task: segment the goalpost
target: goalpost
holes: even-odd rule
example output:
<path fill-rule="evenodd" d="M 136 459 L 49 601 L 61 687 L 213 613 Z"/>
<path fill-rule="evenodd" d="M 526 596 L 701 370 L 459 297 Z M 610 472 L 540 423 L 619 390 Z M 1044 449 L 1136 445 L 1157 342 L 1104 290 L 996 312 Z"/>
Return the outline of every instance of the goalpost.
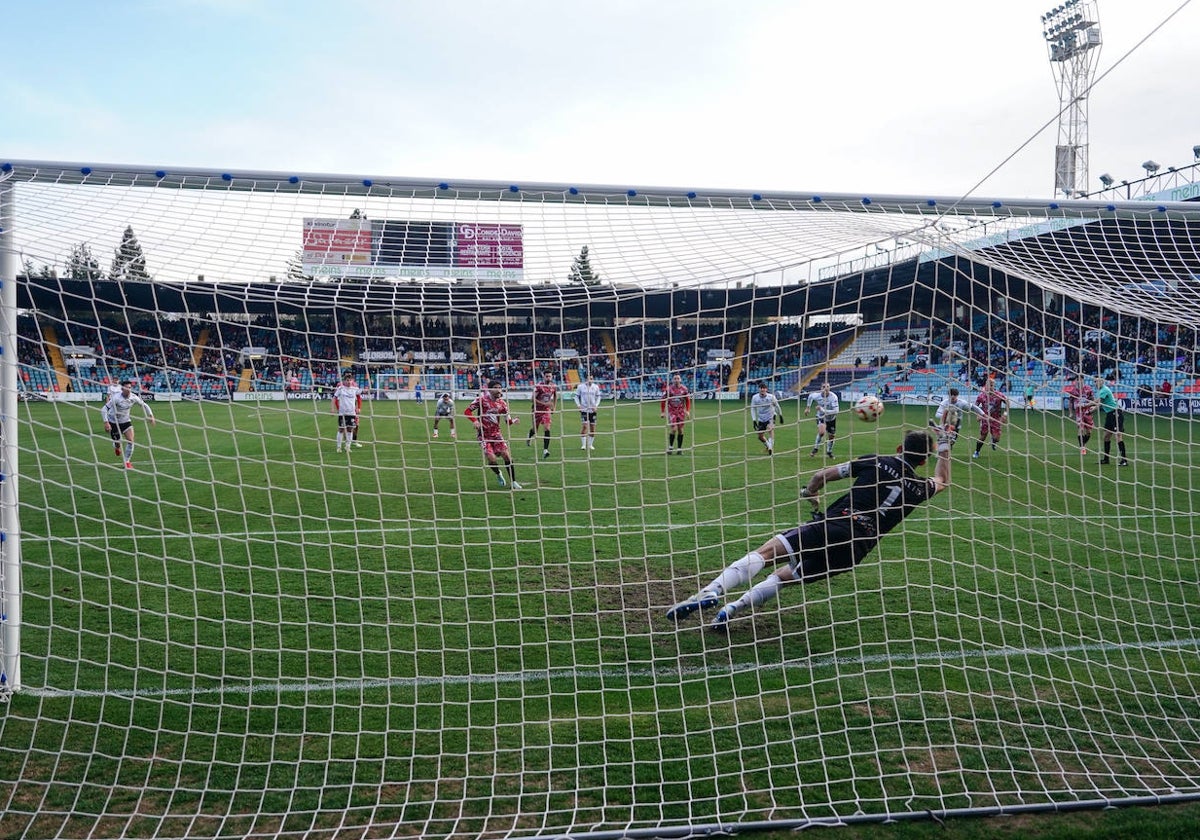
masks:
<path fill-rule="evenodd" d="M 468 182 L 0 160 L 0 767 L 0 836 L 644 837 L 1200 799 L 1198 502 L 1200 207 L 1190 204 L 846 195 Z M 817 468 L 896 448 L 905 430 L 926 426 L 951 386 L 972 402 L 989 377 L 1012 401 L 997 447 L 969 419 L 952 453 L 952 489 L 919 508 L 851 573 L 783 591 L 720 634 L 705 630 L 711 612 L 675 626 L 664 613 L 750 549 L 809 519 L 800 490 Z M 490 468 L 462 409 L 496 378 L 517 422 L 504 428 L 514 472 Z M 1085 442 L 1063 391 L 1105 377 L 1124 410 L 1123 449 L 1098 426 Z M 115 454 L 98 411 L 112 384 L 129 378 L 157 421 L 133 409 L 131 469 Z M 329 395 L 347 370 L 363 390 L 361 446 L 337 453 Z M 817 431 L 804 397 L 827 380 L 842 399 L 832 457 L 811 456 Z M 662 389 L 678 373 L 693 399 L 679 454 L 668 453 Z M 746 403 L 761 381 L 782 400 L 772 455 L 759 443 Z M 527 447 L 534 386 L 548 370 L 559 389 L 547 457 L 541 430 Z M 589 374 L 602 388 L 593 449 L 571 394 Z M 431 437 L 437 394 L 453 394 L 457 437 Z M 848 408 L 864 392 L 885 396 L 879 423 L 857 421 Z"/>

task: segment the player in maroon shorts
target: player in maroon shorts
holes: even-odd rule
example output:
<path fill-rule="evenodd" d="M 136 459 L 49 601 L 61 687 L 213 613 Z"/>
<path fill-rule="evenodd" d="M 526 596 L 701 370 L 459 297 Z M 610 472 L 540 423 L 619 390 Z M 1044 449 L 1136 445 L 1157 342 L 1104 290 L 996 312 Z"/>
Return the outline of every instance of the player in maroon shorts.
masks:
<path fill-rule="evenodd" d="M 552 414 L 555 408 L 558 397 L 558 388 L 553 379 L 553 372 L 547 369 L 543 374 L 543 381 L 535 385 L 533 397 L 533 421 L 526 440 L 527 446 L 531 445 L 539 427 L 544 429 L 544 447 L 543 458 L 548 458 L 550 454 L 550 433 L 552 421 Z"/>
<path fill-rule="evenodd" d="M 509 425 L 517 423 L 517 418 L 509 414 L 509 408 L 502 396 L 501 386 L 498 380 L 490 380 L 485 391 L 463 411 L 475 428 L 487 463 L 495 474 L 499 485 L 503 488 L 507 483 L 498 464 L 498 460 L 503 460 L 507 469 L 512 489 L 519 490 L 523 487 L 515 480 L 515 470 L 507 442 L 503 436 L 500 418 L 504 415 Z"/>
<path fill-rule="evenodd" d="M 668 426 L 668 439 L 667 452 L 671 453 L 673 444 L 675 447 L 675 454 L 681 454 L 684 438 L 684 426 L 690 416 L 691 406 L 690 392 L 683 383 L 681 374 L 675 374 L 670 385 L 666 388 L 660 404 L 660 416 L 666 417 Z"/>
<path fill-rule="evenodd" d="M 1077 374 L 1071 377 L 1072 382 L 1063 389 L 1068 398 L 1068 407 L 1072 414 L 1077 425 L 1080 451 L 1083 456 L 1087 454 L 1086 446 L 1092 434 L 1095 424 L 1095 411 L 1096 405 L 1092 388 Z"/>
<path fill-rule="evenodd" d="M 984 389 L 977 398 L 975 408 L 980 420 L 980 434 L 972 458 L 977 458 L 987 438 L 991 436 L 991 448 L 995 450 L 1001 437 L 1003 425 L 1007 417 L 1009 402 L 1005 395 L 995 390 L 995 381 L 990 377 L 985 382 Z"/>

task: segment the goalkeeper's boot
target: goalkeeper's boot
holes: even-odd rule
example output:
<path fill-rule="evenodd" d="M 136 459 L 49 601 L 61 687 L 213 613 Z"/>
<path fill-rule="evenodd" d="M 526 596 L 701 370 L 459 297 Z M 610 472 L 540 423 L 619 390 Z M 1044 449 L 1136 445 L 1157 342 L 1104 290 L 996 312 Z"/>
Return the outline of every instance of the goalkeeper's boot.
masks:
<path fill-rule="evenodd" d="M 710 625 L 710 629 L 715 632 L 724 633 L 728 633 L 728 624 L 733 614 L 733 610 L 732 606 L 726 606 L 719 611 L 713 620 Z"/>
<path fill-rule="evenodd" d="M 543 458 L 549 458 L 550 454 L 550 450 L 549 449 L 545 449 L 543 453 Z"/>
<path fill-rule="evenodd" d="M 439 432 L 437 429 L 433 429 L 431 437 L 436 440 L 439 436 Z"/>
<path fill-rule="evenodd" d="M 118 456 L 122 455 L 120 446 L 118 443 L 114 443 L 114 454 Z"/>
<path fill-rule="evenodd" d="M 515 491 L 518 490 L 523 490 L 523 486 L 515 480 L 511 482 L 511 489 Z"/>
<path fill-rule="evenodd" d="M 503 488 L 507 486 L 506 480 L 503 475 L 497 474 L 497 482 L 499 486 Z"/>
<path fill-rule="evenodd" d="M 1100 465 L 1105 465 L 1110 463 L 1110 458 L 1108 455 L 1104 455 L 1100 460 Z"/>
<path fill-rule="evenodd" d="M 1120 467 L 1129 466 L 1129 461 L 1125 458 L 1121 458 L 1118 462 L 1118 466 Z"/>
<path fill-rule="evenodd" d="M 125 469 L 127 470 L 131 470 L 133 469 L 133 465 L 131 461 L 127 460 L 126 460 L 124 464 Z"/>
<path fill-rule="evenodd" d="M 363 444 L 361 442 L 355 441 L 354 440 L 353 446 L 356 448 L 363 448 Z"/>
<path fill-rule="evenodd" d="M 717 595 L 709 590 L 705 590 L 692 597 L 678 603 L 669 609 L 666 614 L 667 619 L 677 623 L 697 611 L 710 609 L 719 605 L 719 599 Z"/>
<path fill-rule="evenodd" d="M 457 438 L 457 434 L 456 429 L 451 429 L 451 436 L 452 440 Z"/>

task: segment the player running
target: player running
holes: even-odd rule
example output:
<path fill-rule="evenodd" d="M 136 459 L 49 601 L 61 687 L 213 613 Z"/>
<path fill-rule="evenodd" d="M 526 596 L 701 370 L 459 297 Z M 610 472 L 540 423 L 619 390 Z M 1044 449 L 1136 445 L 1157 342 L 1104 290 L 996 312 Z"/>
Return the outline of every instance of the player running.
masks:
<path fill-rule="evenodd" d="M 113 418 L 108 404 L 113 397 L 121 394 L 123 387 L 119 384 L 108 386 L 108 395 L 101 410 L 105 430 L 110 436 L 113 442 L 114 453 L 117 457 L 122 457 L 121 440 L 121 431 Z"/>
<path fill-rule="evenodd" d="M 487 390 L 481 393 L 464 411 L 474 426 L 487 463 L 495 474 L 500 487 L 505 487 L 507 483 L 498 463 L 500 459 L 505 463 L 513 491 L 523 488 L 515 479 L 515 467 L 512 460 L 508 444 L 504 437 L 500 423 L 500 417 L 505 416 L 508 424 L 512 425 L 518 422 L 517 417 L 509 414 L 508 403 L 503 399 L 500 382 L 494 379 L 487 382 Z"/>
<path fill-rule="evenodd" d="M 104 429 L 111 435 L 116 431 L 115 442 L 124 436 L 124 465 L 127 470 L 133 469 L 132 459 L 135 443 L 135 435 L 131 415 L 132 406 L 140 405 L 151 425 L 157 423 L 150 408 L 140 396 L 132 393 L 132 380 L 125 380 L 120 383 L 118 393 L 111 394 L 101 411 L 104 418 Z"/>
<path fill-rule="evenodd" d="M 552 415 L 558 400 L 558 387 L 554 381 L 553 371 L 547 370 L 543 372 L 543 382 L 535 384 L 533 398 L 533 415 L 532 424 L 527 436 L 526 445 L 530 447 L 539 427 L 544 429 L 544 445 L 543 458 L 548 458 L 550 454 L 550 439 L 552 419 Z"/>
<path fill-rule="evenodd" d="M 674 445 L 674 454 L 682 454 L 685 423 L 690 417 L 692 405 L 689 389 L 683 384 L 681 375 L 677 373 L 665 390 L 660 405 L 660 417 L 667 418 L 668 434 L 667 453 L 671 454 Z"/>
<path fill-rule="evenodd" d="M 839 400 L 837 395 L 831 392 L 829 384 L 826 382 L 821 385 L 821 390 L 810 395 L 803 415 L 808 416 L 813 405 L 817 406 L 816 420 L 817 424 L 817 434 L 812 448 L 810 452 L 810 457 L 815 456 L 820 448 L 822 440 L 826 440 L 825 449 L 827 458 L 833 457 L 834 439 L 836 435 L 836 425 L 839 408 Z"/>
<path fill-rule="evenodd" d="M 985 381 L 984 390 L 977 396 L 975 408 L 980 420 L 980 433 L 972 458 L 977 459 L 986 440 L 990 436 L 992 449 L 996 450 L 1002 434 L 1002 428 L 1008 416 L 1009 400 L 1005 395 L 995 390 L 995 381 L 990 377 Z"/>
<path fill-rule="evenodd" d="M 960 396 L 959 390 L 955 387 L 951 387 L 948 392 L 948 396 L 941 401 L 930 424 L 936 429 L 948 431 L 948 439 L 952 447 L 957 440 L 961 427 L 962 419 L 966 412 L 973 410 L 973 406 L 965 399 Z"/>
<path fill-rule="evenodd" d="M 772 455 L 774 446 L 774 421 L 777 416 L 781 424 L 784 420 L 782 410 L 777 398 L 769 392 L 768 383 L 760 382 L 758 386 L 758 392 L 750 399 L 750 409 L 754 430 L 757 434 L 758 439 L 764 446 L 768 455 Z"/>

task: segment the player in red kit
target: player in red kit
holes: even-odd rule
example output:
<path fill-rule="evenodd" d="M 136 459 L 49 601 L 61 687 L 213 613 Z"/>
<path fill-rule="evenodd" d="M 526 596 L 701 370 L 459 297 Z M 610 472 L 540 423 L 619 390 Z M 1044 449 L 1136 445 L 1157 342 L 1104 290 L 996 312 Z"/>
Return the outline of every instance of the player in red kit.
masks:
<path fill-rule="evenodd" d="M 1009 401 L 1005 395 L 995 390 L 994 379 L 989 377 L 985 382 L 984 389 L 976 399 L 975 409 L 980 419 L 980 434 L 972 458 L 978 458 L 986 439 L 990 435 L 992 450 L 996 449 L 1002 433 L 1002 427 L 1008 416 Z"/>
<path fill-rule="evenodd" d="M 681 454 L 684 438 L 684 425 L 690 416 L 691 406 L 690 392 L 683 383 L 681 374 L 675 374 L 665 391 L 660 404 L 660 416 L 666 417 L 668 426 L 668 439 L 667 452 L 671 453 L 673 444 L 675 454 Z"/>
<path fill-rule="evenodd" d="M 463 411 L 475 428 L 487 463 L 497 477 L 498 483 L 503 488 L 509 482 L 514 490 L 519 490 L 523 488 L 515 479 L 515 470 L 507 442 L 503 435 L 500 418 L 504 417 L 509 425 L 517 423 L 517 418 L 509 414 L 509 408 L 502 395 L 500 383 L 496 380 L 490 380 L 485 391 Z M 498 463 L 499 459 L 503 461 L 510 475 L 507 483 Z"/>
<path fill-rule="evenodd" d="M 552 414 L 555 409 L 558 397 L 558 388 L 554 381 L 552 371 L 546 370 L 543 375 L 543 381 L 535 385 L 533 397 L 533 418 L 526 442 L 527 446 L 531 445 L 539 427 L 544 429 L 544 445 L 543 458 L 548 458 L 550 454 L 550 432 L 552 421 Z"/>
<path fill-rule="evenodd" d="M 1093 389 L 1078 375 L 1074 375 L 1070 384 L 1063 389 L 1068 401 L 1068 408 L 1071 412 L 1077 425 L 1080 451 L 1083 456 L 1087 454 L 1086 446 L 1094 429 L 1096 404 Z"/>

